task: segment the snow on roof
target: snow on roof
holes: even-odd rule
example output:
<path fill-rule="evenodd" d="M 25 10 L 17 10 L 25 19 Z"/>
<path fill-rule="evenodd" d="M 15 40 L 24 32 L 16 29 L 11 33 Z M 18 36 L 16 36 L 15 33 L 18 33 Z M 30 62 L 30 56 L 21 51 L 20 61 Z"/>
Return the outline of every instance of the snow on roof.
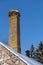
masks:
<path fill-rule="evenodd" d="M 33 59 L 23 55 L 17 52 L 8 46 L 0 42 L 1 45 L 3 46 L 7 49 L 18 57 L 22 60 L 28 65 L 43 65 L 43 64 L 40 63 Z"/>

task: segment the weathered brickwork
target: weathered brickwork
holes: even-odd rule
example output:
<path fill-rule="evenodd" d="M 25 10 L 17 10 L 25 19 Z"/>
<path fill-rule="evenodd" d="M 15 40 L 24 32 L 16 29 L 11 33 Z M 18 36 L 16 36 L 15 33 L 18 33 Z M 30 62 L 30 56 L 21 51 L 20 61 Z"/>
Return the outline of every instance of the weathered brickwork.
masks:
<path fill-rule="evenodd" d="M 10 23 L 10 27 L 9 30 L 10 28 L 9 33 L 9 43 L 10 47 L 11 47 L 15 50 L 20 53 L 21 52 L 20 45 L 20 15 L 19 17 L 20 13 L 14 10 L 15 11 L 10 11 L 9 14 Z"/>
<path fill-rule="evenodd" d="M 4 47 L 1 45 L 0 46 L 0 65 L 27 65 L 27 64 L 15 55 L 8 50 Z"/>

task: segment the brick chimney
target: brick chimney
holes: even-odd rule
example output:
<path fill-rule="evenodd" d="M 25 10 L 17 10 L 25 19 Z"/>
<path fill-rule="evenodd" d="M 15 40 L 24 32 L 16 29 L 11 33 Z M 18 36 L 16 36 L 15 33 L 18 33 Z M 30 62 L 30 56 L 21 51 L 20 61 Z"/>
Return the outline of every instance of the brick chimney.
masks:
<path fill-rule="evenodd" d="M 10 26 L 9 31 L 10 29 L 9 34 L 9 46 L 11 47 L 16 51 L 20 53 L 21 53 L 20 42 L 20 14 L 18 10 L 13 10 L 9 11 L 9 15 L 8 13 L 10 21 Z"/>

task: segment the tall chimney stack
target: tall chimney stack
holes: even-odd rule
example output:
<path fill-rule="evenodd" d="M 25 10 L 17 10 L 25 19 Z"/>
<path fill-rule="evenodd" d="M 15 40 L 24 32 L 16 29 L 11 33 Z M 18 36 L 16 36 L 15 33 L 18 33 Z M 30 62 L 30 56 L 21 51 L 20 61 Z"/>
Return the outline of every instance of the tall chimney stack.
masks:
<path fill-rule="evenodd" d="M 20 42 L 20 14 L 18 10 L 13 10 L 9 11 L 9 12 L 8 16 L 9 15 L 10 22 L 10 26 L 9 39 L 9 46 L 11 47 L 16 51 L 20 53 L 21 53 Z"/>

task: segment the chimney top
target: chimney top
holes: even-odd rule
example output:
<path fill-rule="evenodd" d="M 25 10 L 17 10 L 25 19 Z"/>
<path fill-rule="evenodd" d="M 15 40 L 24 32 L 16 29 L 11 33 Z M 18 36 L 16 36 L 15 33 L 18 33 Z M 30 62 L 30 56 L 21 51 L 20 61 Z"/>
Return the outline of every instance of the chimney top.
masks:
<path fill-rule="evenodd" d="M 18 10 L 10 10 L 8 14 L 10 16 L 16 15 L 20 16 L 20 14 Z"/>

